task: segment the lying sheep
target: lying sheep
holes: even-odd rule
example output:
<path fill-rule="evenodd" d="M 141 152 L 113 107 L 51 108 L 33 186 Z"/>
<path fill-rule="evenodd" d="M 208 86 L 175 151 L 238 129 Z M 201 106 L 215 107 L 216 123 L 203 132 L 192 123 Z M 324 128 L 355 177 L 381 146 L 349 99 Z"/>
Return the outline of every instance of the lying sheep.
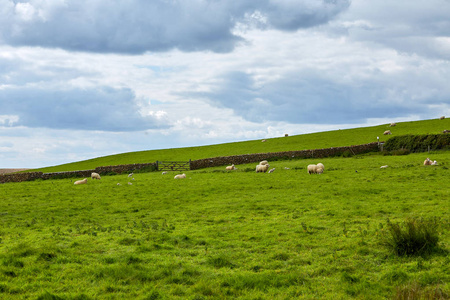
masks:
<path fill-rule="evenodd" d="M 390 123 L 390 127 L 392 127 L 396 126 L 396 123 L 394 122 L 392 123 Z"/>
<path fill-rule="evenodd" d="M 388 168 L 388 165 L 382 165 L 384 166 L 379 167 L 383 169 L 384 168 Z"/>
<path fill-rule="evenodd" d="M 438 165 L 437 161 L 435 160 L 430 164 L 433 165 Z"/>
<path fill-rule="evenodd" d="M 233 163 L 231 166 L 227 166 L 226 169 L 227 170 L 235 170 L 236 169 Z"/>
<path fill-rule="evenodd" d="M 169 172 L 164 171 L 163 173 L 162 171 L 162 175 L 165 175 Z"/>
<path fill-rule="evenodd" d="M 424 162 L 423 164 L 426 165 L 431 165 L 432 162 L 431 161 L 428 157 Z"/>
<path fill-rule="evenodd" d="M 87 178 L 84 178 L 86 179 L 76 181 L 75 180 L 74 185 L 85 184 L 87 183 Z"/>
<path fill-rule="evenodd" d="M 383 134 L 384 135 L 391 135 L 392 134 L 390 130 L 386 130 Z"/>
<path fill-rule="evenodd" d="M 182 179 L 186 178 L 186 176 L 184 173 L 182 174 L 175 175 L 174 179 Z"/>
<path fill-rule="evenodd" d="M 256 173 L 260 172 L 264 172 L 264 173 L 268 171 L 269 167 L 270 167 L 269 164 L 264 164 L 262 165 L 260 164 L 256 166 Z"/>
<path fill-rule="evenodd" d="M 273 168 L 269 170 L 268 173 L 270 173 L 274 172 L 275 168 Z"/>
<path fill-rule="evenodd" d="M 100 180 L 101 178 L 99 174 L 94 172 L 91 173 L 91 177 L 92 179 L 96 179 Z"/>

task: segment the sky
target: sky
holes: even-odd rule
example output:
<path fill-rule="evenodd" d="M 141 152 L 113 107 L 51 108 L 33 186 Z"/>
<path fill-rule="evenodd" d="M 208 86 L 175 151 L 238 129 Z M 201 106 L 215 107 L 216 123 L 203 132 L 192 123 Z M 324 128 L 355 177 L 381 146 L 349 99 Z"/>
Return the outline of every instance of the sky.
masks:
<path fill-rule="evenodd" d="M 34 168 L 51 166 L 124 152 L 196 146 L 268 138 L 397 122 L 431 119 L 450 114 L 450 0 L 238 0 L 121 0 L 0 0 L 0 168 Z"/>

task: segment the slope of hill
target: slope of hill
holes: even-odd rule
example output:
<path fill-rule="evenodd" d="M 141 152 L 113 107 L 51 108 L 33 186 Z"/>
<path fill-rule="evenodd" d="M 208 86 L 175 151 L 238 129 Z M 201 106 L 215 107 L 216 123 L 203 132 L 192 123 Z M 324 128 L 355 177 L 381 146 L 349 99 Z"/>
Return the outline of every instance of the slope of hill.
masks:
<path fill-rule="evenodd" d="M 37 169 L 32 171 L 53 172 L 93 169 L 99 166 L 154 162 L 158 160 L 161 161 L 183 161 L 222 156 L 238 155 L 242 154 L 314 149 L 345 146 L 369 143 L 377 141 L 377 137 L 380 137 L 380 141 L 386 140 L 391 137 L 382 135 L 385 130 L 391 130 L 392 136 L 409 134 L 431 134 L 442 133 L 443 130 L 450 129 L 450 118 L 442 120 L 436 119 L 419 121 L 403 122 L 399 123 L 394 127 L 389 127 L 389 123 L 376 126 L 331 131 L 267 139 L 264 143 L 259 140 L 245 141 L 205 146 L 143 151 L 125 153 L 107 156 L 50 167 Z"/>

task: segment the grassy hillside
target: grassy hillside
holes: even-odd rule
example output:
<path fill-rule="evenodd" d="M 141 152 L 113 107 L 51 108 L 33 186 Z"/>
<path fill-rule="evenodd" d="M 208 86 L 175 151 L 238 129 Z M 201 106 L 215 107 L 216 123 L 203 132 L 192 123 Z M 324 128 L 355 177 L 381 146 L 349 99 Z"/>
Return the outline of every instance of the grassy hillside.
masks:
<path fill-rule="evenodd" d="M 236 166 L 238 170 L 229 172 L 216 168 L 187 172 L 187 179 L 174 180 L 172 175 L 162 175 L 158 172 L 135 174 L 135 181 L 124 175 L 104 176 L 101 181 L 89 180 L 87 185 L 76 186 L 68 179 L 2 184 L 0 207 L 0 298 L 5 299 L 351 299 L 407 299 L 447 299 L 450 294 L 450 229 L 449 150 L 437 153 L 413 154 L 402 156 L 365 155 L 348 158 L 329 158 L 321 160 L 326 167 L 322 175 L 308 175 L 305 166 L 319 161 L 309 159 L 270 162 L 276 169 L 274 173 L 254 173 L 254 164 Z M 398 256 L 383 244 L 383 237 L 389 237 L 388 222 L 401 224 L 409 218 L 437 219 L 434 227 L 439 237 L 438 247 L 423 255 Z M 425 156 L 439 162 L 439 166 L 422 166 Z"/>
<path fill-rule="evenodd" d="M 429 120 L 397 123 L 396 127 L 389 127 L 389 123 L 377 126 L 315 133 L 268 139 L 264 143 L 259 140 L 247 141 L 206 146 L 134 152 L 108 156 L 46 168 L 36 169 L 37 171 L 52 172 L 93 169 L 99 166 L 154 162 L 158 160 L 162 161 L 166 160 L 171 161 L 186 161 L 190 159 L 194 160 L 204 158 L 235 155 L 251 153 L 258 153 L 325 148 L 363 144 L 377 141 L 377 135 L 381 141 L 386 140 L 391 136 L 383 136 L 384 130 L 390 130 L 394 135 L 440 133 L 446 129 L 450 129 L 450 118 L 442 120 L 437 119 Z"/>

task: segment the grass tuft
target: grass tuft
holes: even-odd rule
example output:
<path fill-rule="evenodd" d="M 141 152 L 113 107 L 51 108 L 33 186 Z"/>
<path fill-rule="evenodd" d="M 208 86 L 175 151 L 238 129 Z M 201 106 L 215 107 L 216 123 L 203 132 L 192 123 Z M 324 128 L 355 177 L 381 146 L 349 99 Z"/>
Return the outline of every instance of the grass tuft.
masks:
<path fill-rule="evenodd" d="M 412 256 L 429 254 L 438 248 L 439 235 L 437 230 L 439 225 L 437 218 L 427 220 L 420 218 L 409 218 L 404 222 L 402 227 L 400 224 L 391 222 L 388 218 L 387 223 L 387 233 L 383 237 L 383 244 L 386 246 L 398 256 Z"/>

